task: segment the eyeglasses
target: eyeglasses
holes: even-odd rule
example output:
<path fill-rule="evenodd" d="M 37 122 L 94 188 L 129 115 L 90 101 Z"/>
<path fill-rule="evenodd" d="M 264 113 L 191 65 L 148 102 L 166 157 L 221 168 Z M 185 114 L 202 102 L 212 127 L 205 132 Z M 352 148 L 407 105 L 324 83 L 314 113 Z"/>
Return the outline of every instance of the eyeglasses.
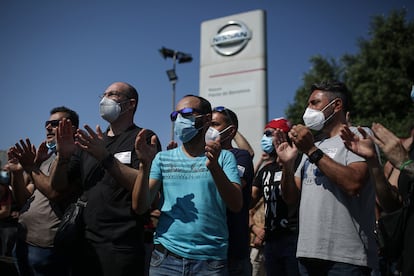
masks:
<path fill-rule="evenodd" d="M 45 128 L 49 127 L 47 126 L 50 125 L 54 128 L 59 126 L 59 124 L 60 120 L 49 120 L 45 122 Z"/>
<path fill-rule="evenodd" d="M 204 114 L 203 113 L 201 110 L 193 108 L 184 108 L 178 111 L 173 111 L 170 115 L 171 122 L 172 121 L 176 121 L 178 114 L 180 114 L 184 117 L 188 117 L 194 115 L 194 113 Z"/>
<path fill-rule="evenodd" d="M 273 131 L 269 130 L 265 130 L 267 131 L 264 131 L 264 135 L 268 137 L 271 137 L 273 135 Z"/>

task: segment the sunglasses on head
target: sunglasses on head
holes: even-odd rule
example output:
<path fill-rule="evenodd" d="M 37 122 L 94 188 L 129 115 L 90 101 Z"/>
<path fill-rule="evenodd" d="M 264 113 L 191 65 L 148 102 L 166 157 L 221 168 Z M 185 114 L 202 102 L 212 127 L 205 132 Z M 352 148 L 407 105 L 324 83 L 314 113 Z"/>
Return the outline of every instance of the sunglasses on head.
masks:
<path fill-rule="evenodd" d="M 229 113 L 226 107 L 222 106 L 218 106 L 213 108 L 213 112 L 220 112 L 220 113 L 224 112 L 224 114 L 227 118 L 227 119 L 232 125 L 234 124 L 232 118 Z"/>
<path fill-rule="evenodd" d="M 264 131 L 264 135 L 268 137 L 271 137 L 273 135 L 273 131 L 269 130 L 265 130 L 267 131 Z"/>
<path fill-rule="evenodd" d="M 203 113 L 201 110 L 193 108 L 184 108 L 182 109 L 177 111 L 173 111 L 170 115 L 170 117 L 171 121 L 175 121 L 177 118 L 178 114 L 180 114 L 184 117 L 188 117 L 194 115 L 194 113 L 204 114 Z"/>
<path fill-rule="evenodd" d="M 45 127 L 48 127 L 48 125 L 51 125 L 51 127 L 58 127 L 59 125 L 60 120 L 49 120 L 45 122 Z"/>
<path fill-rule="evenodd" d="M 222 106 L 216 106 L 218 107 L 214 107 L 213 110 L 214 111 L 221 112 L 226 111 L 226 107 Z"/>

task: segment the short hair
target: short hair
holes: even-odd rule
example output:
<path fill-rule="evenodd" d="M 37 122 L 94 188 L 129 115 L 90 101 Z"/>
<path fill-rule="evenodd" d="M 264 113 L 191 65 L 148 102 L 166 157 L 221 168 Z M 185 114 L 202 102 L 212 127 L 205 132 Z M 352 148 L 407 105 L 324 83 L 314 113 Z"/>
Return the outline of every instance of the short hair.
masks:
<path fill-rule="evenodd" d="M 216 112 L 220 113 L 224 115 L 225 122 L 229 125 L 234 125 L 238 130 L 238 119 L 236 114 L 231 110 L 225 107 L 221 110 L 220 111 L 216 109 L 217 107 L 213 109 L 213 113 Z"/>
<path fill-rule="evenodd" d="M 50 115 L 52 115 L 59 112 L 65 113 L 67 114 L 66 119 L 70 119 L 71 122 L 73 126 L 75 126 L 77 129 L 79 126 L 79 118 L 78 114 L 74 111 L 64 106 L 54 107 L 50 112 Z"/>
<path fill-rule="evenodd" d="M 123 82 L 127 87 L 127 88 L 124 92 L 128 99 L 135 99 L 136 103 L 134 110 L 134 115 L 136 111 L 138 106 L 139 96 L 139 95 L 136 89 L 131 85 L 129 83 Z"/>
<path fill-rule="evenodd" d="M 199 99 L 200 101 L 199 107 L 200 111 L 204 114 L 211 114 L 212 112 L 212 108 L 210 102 L 206 99 L 200 96 L 195 95 L 191 94 L 188 94 L 183 97 L 183 98 L 188 97 L 195 97 Z"/>
<path fill-rule="evenodd" d="M 316 83 L 311 86 L 311 93 L 316 90 L 320 90 L 324 92 L 328 92 L 330 95 L 329 100 L 331 101 L 335 99 L 335 98 L 339 98 L 342 100 L 343 104 L 343 110 L 344 112 L 348 111 L 349 107 L 350 97 L 348 89 L 345 84 L 345 83 L 335 80 L 326 80 L 319 83 Z"/>

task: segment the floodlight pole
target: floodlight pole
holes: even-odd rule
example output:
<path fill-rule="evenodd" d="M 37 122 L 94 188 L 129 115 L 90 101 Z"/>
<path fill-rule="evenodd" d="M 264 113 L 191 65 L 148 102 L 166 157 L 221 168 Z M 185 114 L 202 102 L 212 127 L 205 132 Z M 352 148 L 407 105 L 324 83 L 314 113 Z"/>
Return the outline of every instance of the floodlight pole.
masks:
<path fill-rule="evenodd" d="M 177 75 L 175 78 L 170 78 L 170 80 L 172 87 L 172 111 L 176 110 L 175 109 L 176 91 L 176 83 L 178 79 Z M 175 51 L 173 57 L 173 67 L 172 71 L 174 74 L 175 75 L 177 51 Z M 172 122 L 171 125 L 171 141 L 175 140 L 174 139 L 174 122 Z"/>
<path fill-rule="evenodd" d="M 172 86 L 172 111 L 176 110 L 175 109 L 176 87 L 176 83 L 178 79 L 178 78 L 175 71 L 176 67 L 176 62 L 181 63 L 185 63 L 193 61 L 191 55 L 180 52 L 175 50 L 169 49 L 162 47 L 159 51 L 164 58 L 165 59 L 168 57 L 173 59 L 173 69 L 167 70 L 167 75 L 169 79 Z M 172 122 L 171 137 L 172 142 L 174 139 L 174 122 Z"/>

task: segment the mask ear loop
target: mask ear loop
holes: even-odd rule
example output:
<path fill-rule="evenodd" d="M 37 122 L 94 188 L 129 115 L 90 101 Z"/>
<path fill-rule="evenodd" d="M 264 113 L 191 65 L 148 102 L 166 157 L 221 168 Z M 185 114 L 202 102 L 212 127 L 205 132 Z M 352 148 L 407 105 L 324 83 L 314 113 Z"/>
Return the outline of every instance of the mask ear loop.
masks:
<path fill-rule="evenodd" d="M 334 99 L 324 107 L 321 111 L 322 112 L 327 109 L 331 104 L 332 106 L 332 102 L 333 103 L 339 98 L 336 98 Z M 334 116 L 335 112 L 334 110 L 331 115 L 327 116 L 329 117 L 324 120 L 324 125 L 327 122 Z"/>
<path fill-rule="evenodd" d="M 226 127 L 226 128 L 219 132 L 220 138 L 221 138 L 222 133 L 226 132 L 226 131 L 232 127 L 234 127 L 234 125 L 230 124 L 230 125 Z M 227 138 L 225 139 L 221 139 L 221 141 L 225 141 L 228 137 L 231 137 L 229 136 L 228 136 L 224 138 Z"/>
<path fill-rule="evenodd" d="M 121 115 L 128 111 L 130 109 L 123 109 L 122 105 L 123 105 L 128 102 L 130 102 L 131 99 L 127 99 L 127 100 L 122 101 L 118 103 L 116 103 L 120 106 L 121 110 L 120 114 L 118 115 Z"/>

